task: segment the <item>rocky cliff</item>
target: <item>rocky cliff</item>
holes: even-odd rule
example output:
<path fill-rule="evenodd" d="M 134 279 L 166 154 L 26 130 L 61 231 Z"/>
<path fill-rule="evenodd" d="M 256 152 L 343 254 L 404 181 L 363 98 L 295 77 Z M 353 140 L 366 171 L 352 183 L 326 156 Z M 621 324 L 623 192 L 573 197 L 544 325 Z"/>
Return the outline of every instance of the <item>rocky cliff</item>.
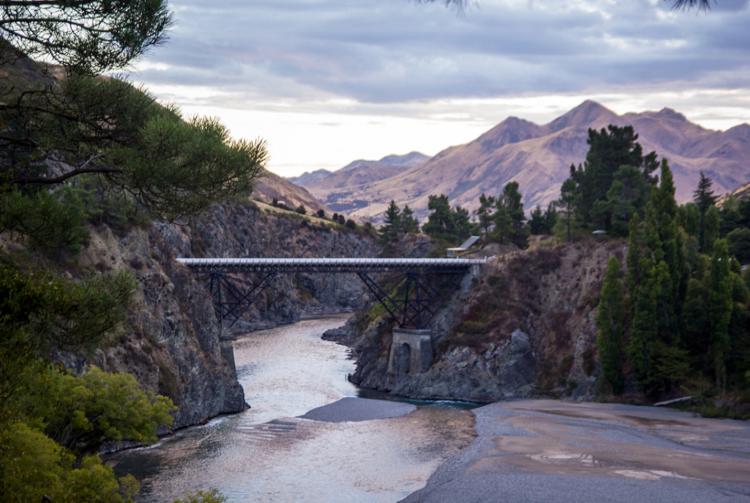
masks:
<path fill-rule="evenodd" d="M 612 241 L 538 246 L 526 251 L 508 253 L 493 261 L 476 277 L 466 277 L 462 286 L 433 322 L 435 355 L 431 366 L 425 373 L 388 375 L 386 370 L 390 344 L 390 324 L 381 319 L 369 323 L 366 314 L 360 314 L 342 330 L 331 332 L 328 336 L 353 346 L 357 355 L 357 369 L 350 379 L 360 386 L 416 398 L 454 399 L 486 402 L 502 399 L 543 395 L 589 398 L 594 395 L 598 368 L 595 344 L 595 310 L 604 271 L 609 257 L 615 255 L 624 260 L 625 243 Z"/>
<path fill-rule="evenodd" d="M 330 224 L 326 224 L 294 214 L 269 213 L 249 203 L 218 205 L 204 215 L 185 225 L 157 222 L 144 228 L 135 228 L 118 233 L 106 226 L 93 227 L 89 244 L 79 256 L 75 267 L 65 267 L 74 276 L 125 269 L 133 272 L 138 284 L 134 305 L 124 331 L 120 338 L 88 359 L 70 357 L 66 363 L 73 366 L 94 363 L 109 371 L 124 371 L 132 373 L 146 386 L 172 398 L 178 407 L 174 427 L 181 427 L 202 422 L 215 415 L 242 410 L 245 406 L 244 395 L 235 375 L 230 332 L 220 335 L 206 281 L 173 260 L 179 256 L 361 256 L 377 254 L 378 250 L 373 239 L 361 233 Z M 358 278 L 297 275 L 278 278 L 262 295 L 253 308 L 235 328 L 241 331 L 292 322 L 304 316 L 349 310 L 359 307 L 364 293 Z"/>

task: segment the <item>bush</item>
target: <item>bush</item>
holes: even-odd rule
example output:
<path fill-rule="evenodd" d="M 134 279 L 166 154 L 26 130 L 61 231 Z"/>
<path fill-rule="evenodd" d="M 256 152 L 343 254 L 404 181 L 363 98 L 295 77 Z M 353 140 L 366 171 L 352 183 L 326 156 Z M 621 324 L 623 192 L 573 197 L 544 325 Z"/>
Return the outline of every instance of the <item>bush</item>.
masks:
<path fill-rule="evenodd" d="M 318 217 L 323 219 L 326 218 L 326 214 L 324 210 L 323 209 L 319 209 L 317 212 L 317 215 Z"/>
<path fill-rule="evenodd" d="M 302 215 L 304 215 L 307 213 L 304 205 L 301 204 L 294 210 L 298 213 Z"/>
<path fill-rule="evenodd" d="M 179 499 L 173 501 L 173 503 L 224 503 L 228 500 L 217 489 L 211 489 L 207 491 L 199 491 L 194 493 L 190 493 Z"/>
<path fill-rule="evenodd" d="M 347 219 L 345 225 L 346 227 L 353 230 L 357 228 L 357 225 L 355 221 L 351 219 Z"/>
<path fill-rule="evenodd" d="M 46 426 L 47 434 L 61 444 L 77 453 L 93 453 L 106 441 L 132 440 L 149 444 L 157 440 L 157 427 L 171 425 L 174 406 L 168 398 L 144 390 L 132 375 L 124 373 L 108 373 L 92 366 L 80 377 L 52 370 L 41 377 L 45 382 L 48 405 L 54 411 Z"/>
<path fill-rule="evenodd" d="M 22 422 L 16 422 L 6 426 L 0 434 L 0 492 L 3 496 L 3 501 L 20 503 L 44 501 L 65 502 L 92 501 L 117 503 L 130 502 L 138 490 L 138 484 L 132 476 L 127 476 L 118 480 L 110 467 L 102 463 L 98 456 L 86 456 L 78 463 L 73 455 L 41 432 Z"/>

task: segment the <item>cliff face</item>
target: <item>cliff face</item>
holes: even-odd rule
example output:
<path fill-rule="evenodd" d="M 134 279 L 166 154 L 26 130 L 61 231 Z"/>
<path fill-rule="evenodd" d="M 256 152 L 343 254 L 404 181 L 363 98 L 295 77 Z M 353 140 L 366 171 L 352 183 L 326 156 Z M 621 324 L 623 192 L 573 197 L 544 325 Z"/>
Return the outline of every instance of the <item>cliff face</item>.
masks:
<path fill-rule="evenodd" d="M 486 401 L 532 396 L 541 394 L 582 398 L 593 398 L 598 368 L 595 340 L 596 336 L 595 317 L 597 300 L 608 258 L 613 254 L 624 260 L 625 246 L 620 242 L 594 243 L 590 242 L 544 247 L 503 255 L 487 266 L 477 278 L 466 277 L 463 286 L 434 321 L 435 354 L 432 366 L 425 373 L 388 375 L 386 371 L 390 342 L 390 326 L 381 320 L 365 328 L 354 320 L 342 331 L 330 335 L 348 339 L 357 351 L 357 369 L 351 380 L 358 385 L 416 398 L 435 398 Z"/>
<path fill-rule="evenodd" d="M 175 428 L 202 422 L 215 415 L 242 410 L 246 406 L 242 389 L 236 379 L 231 344 L 231 334 L 226 332 L 220 337 L 206 278 L 196 275 L 173 260 L 179 256 L 356 256 L 375 255 L 378 251 L 373 239 L 356 232 L 313 224 L 306 219 L 267 213 L 248 203 L 219 205 L 188 225 L 156 223 L 145 229 L 137 228 L 118 235 L 104 225 L 93 230 L 90 242 L 79 258 L 77 270 L 103 272 L 121 269 L 130 270 L 136 277 L 138 286 L 134 305 L 122 336 L 110 346 L 98 351 L 91 362 L 109 371 L 126 371 L 135 375 L 142 384 L 172 398 L 178 407 L 175 419 Z M 303 316 L 349 310 L 359 307 L 364 291 L 357 277 L 279 276 L 235 328 L 241 331 L 292 322 Z M 67 362 L 81 366 L 84 360 Z"/>

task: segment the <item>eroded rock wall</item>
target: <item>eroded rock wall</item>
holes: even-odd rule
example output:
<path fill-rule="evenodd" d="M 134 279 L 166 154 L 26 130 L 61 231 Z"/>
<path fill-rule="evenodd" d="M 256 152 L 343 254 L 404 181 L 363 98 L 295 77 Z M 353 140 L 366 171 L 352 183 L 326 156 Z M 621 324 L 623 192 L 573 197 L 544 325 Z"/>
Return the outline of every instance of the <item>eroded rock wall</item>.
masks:
<path fill-rule="evenodd" d="M 146 386 L 172 398 L 178 407 L 175 419 L 175 427 L 197 424 L 219 414 L 240 411 L 246 407 L 242 389 L 236 378 L 229 331 L 219 332 L 206 280 L 174 261 L 177 256 L 207 257 L 298 256 L 365 256 L 379 253 L 374 240 L 360 233 L 340 228 L 321 227 L 301 218 L 267 213 L 249 203 L 220 205 L 186 225 L 157 222 L 147 228 L 138 228 L 117 234 L 104 225 L 93 229 L 89 245 L 81 254 L 73 275 L 129 269 L 138 281 L 135 302 L 123 333 L 111 344 L 88 360 L 110 371 L 128 371 Z M 344 311 L 360 307 L 364 297 L 364 291 L 357 277 L 311 275 L 279 276 L 235 329 L 242 331 L 293 322 L 304 316 Z M 69 363 L 82 366 L 87 361 L 80 359 Z"/>
<path fill-rule="evenodd" d="M 624 261 L 625 245 L 620 241 L 592 242 L 539 246 L 530 250 L 507 253 L 485 267 L 477 278 L 469 278 L 434 322 L 435 360 L 427 372 L 408 375 L 388 375 L 386 371 L 390 344 L 390 325 L 382 319 L 364 327 L 362 315 L 352 320 L 345 328 L 328 336 L 350 343 L 357 353 L 357 369 L 351 380 L 361 386 L 416 398 L 432 398 L 486 401 L 541 395 L 566 396 L 589 398 L 594 396 L 598 365 L 595 343 L 596 335 L 595 316 L 599 293 L 608 258 L 614 254 Z"/>

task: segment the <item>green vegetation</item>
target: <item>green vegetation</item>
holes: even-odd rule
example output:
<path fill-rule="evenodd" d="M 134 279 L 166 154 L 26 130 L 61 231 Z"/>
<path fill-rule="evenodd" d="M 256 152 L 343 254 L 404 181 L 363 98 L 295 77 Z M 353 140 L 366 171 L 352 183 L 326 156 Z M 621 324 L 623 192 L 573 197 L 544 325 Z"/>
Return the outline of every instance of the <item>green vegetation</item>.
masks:
<path fill-rule="evenodd" d="M 419 232 L 419 221 L 414 217 L 412 209 L 406 204 L 401 210 L 392 199 L 386 211 L 384 225 L 380 228 L 379 238 L 381 243 L 385 248 L 384 253 L 389 254 L 394 253 L 394 248 L 405 234 L 414 234 Z"/>
<path fill-rule="evenodd" d="M 448 243 L 458 243 L 464 240 L 470 236 L 473 230 L 468 210 L 457 206 L 451 209 L 449 201 L 447 196 L 441 194 L 440 196 L 433 195 L 429 196 L 428 207 L 430 211 L 427 222 L 422 227 L 423 232 L 440 241 Z"/>
<path fill-rule="evenodd" d="M 610 259 L 603 282 L 597 314 L 597 346 L 602 372 L 602 392 L 618 395 L 628 390 L 625 382 L 634 382 L 638 390 L 651 400 L 680 393 L 729 397 L 736 402 L 746 400 L 750 389 L 750 297 L 747 280 L 740 275 L 740 261 L 747 262 L 750 246 L 750 202 L 729 199 L 718 209 L 710 178 L 701 173 L 693 202 L 678 207 L 671 170 L 666 160 L 657 161 L 655 152 L 644 155 L 633 127 L 610 126 L 599 131 L 589 130 L 589 151 L 583 165 L 571 167 L 570 177 L 563 183 L 560 199 L 554 204 L 561 212 L 557 230 L 569 240 L 599 229 L 614 237 L 628 236 L 627 272 L 623 274 L 617 258 Z M 533 226 L 538 229 L 545 219 L 540 207 L 532 215 Z M 707 401 L 703 407 L 707 410 L 715 410 Z"/>
<path fill-rule="evenodd" d="M 51 61 L 81 73 L 101 73 L 109 70 L 122 68 L 151 47 L 162 42 L 171 23 L 171 15 L 164 0 L 111 0 L 104 2 L 100 0 L 48 0 L 41 2 L 34 0 L 15 0 L 10 2 L 3 2 L 0 20 L 0 36 L 28 55 Z"/>
<path fill-rule="evenodd" d="M 606 191 L 585 181 L 592 162 L 574 171 L 568 183 L 569 192 L 563 195 L 573 209 L 572 220 L 584 228 L 581 201 L 587 200 L 593 211 L 588 215 L 616 235 L 622 235 L 621 226 L 628 225 L 627 273 L 621 281 L 620 264 L 612 257 L 603 283 L 597 317 L 598 335 L 597 344 L 605 387 L 615 395 L 622 394 L 627 376 L 631 376 L 642 393 L 653 399 L 709 385 L 714 393 L 725 394 L 749 389 L 750 353 L 750 330 L 747 323 L 750 311 L 750 297 L 746 283 L 740 275 L 739 258 L 744 258 L 743 242 L 746 227 L 737 203 L 729 210 L 719 210 L 711 190 L 711 180 L 702 175 L 692 203 L 678 207 L 674 197 L 675 189 L 669 164 L 662 159 L 657 183 L 651 181 L 652 155 L 642 157 L 632 129 L 610 127 L 608 133 L 595 134 L 592 149 L 607 145 L 606 156 L 589 154 L 588 159 L 631 157 L 641 163 L 638 173 L 625 164 L 616 170 Z M 615 190 L 624 173 L 630 181 L 639 180 L 635 192 Z M 645 188 L 649 189 L 648 198 L 624 196 L 638 193 Z M 719 237 L 722 231 L 732 240 L 734 253 L 730 254 L 729 240 Z M 610 149 L 613 144 L 623 150 L 620 154 Z M 621 214 L 616 208 L 629 208 Z M 598 191 L 599 199 L 591 195 Z"/>
<path fill-rule="evenodd" d="M 176 219 L 197 214 L 217 202 L 247 197 L 267 158 L 264 141 L 233 141 L 224 126 L 212 118 L 183 119 L 175 108 L 159 105 L 148 93 L 124 81 L 100 74 L 123 68 L 148 49 L 162 42 L 172 18 L 163 0 L 12 1 L 0 5 L 0 62 L 4 76 L 0 88 L 0 231 L 16 253 L 0 256 L 0 471 L 0 491 L 3 501 L 102 502 L 132 501 L 139 484 L 130 476 L 118 479 L 96 454 L 104 442 L 126 440 L 154 442 L 159 428 L 171 426 L 172 401 L 141 388 L 133 375 L 109 373 L 91 365 L 73 372 L 58 363 L 68 356 L 84 357 L 128 332 L 127 317 L 137 283 L 126 273 L 88 276 L 75 261 L 75 254 L 87 243 L 91 224 L 108 224 L 118 233 L 153 218 Z M 220 494 L 210 491 L 191 496 L 189 501 L 222 501 Z M 61 65 L 52 68 L 27 61 L 25 54 Z M 66 276 L 84 279 L 64 279 L 58 272 L 67 268 Z"/>
<path fill-rule="evenodd" d="M 108 374 L 93 366 L 77 377 L 49 360 L 53 353 L 61 350 L 85 353 L 100 345 L 111 335 L 121 330 L 134 288 L 132 277 L 122 273 L 112 276 L 97 276 L 82 282 L 72 282 L 41 271 L 23 271 L 6 261 L 0 267 L 0 359 L 0 396 L 4 405 L 0 414 L 0 490 L 14 501 L 41 501 L 43 495 L 53 501 L 130 501 L 138 485 L 132 477 L 117 479 L 95 454 L 103 442 L 130 439 L 145 442 L 155 441 L 157 427 L 171 424 L 171 401 L 141 389 L 134 377 L 126 374 Z"/>
<path fill-rule="evenodd" d="M 557 223 L 558 219 L 558 213 L 553 204 L 550 204 L 544 212 L 540 206 L 537 206 L 531 213 L 529 223 L 529 233 L 532 235 L 547 235 L 552 234 Z"/>
<path fill-rule="evenodd" d="M 626 236 L 628 232 L 628 223 L 635 214 L 642 215 L 651 190 L 657 179 L 652 175 L 659 165 L 655 152 L 643 155 L 641 144 L 637 143 L 638 136 L 631 126 L 620 127 L 611 125 L 606 129 L 597 130 L 589 129 L 587 141 L 589 148 L 585 162 L 577 167 L 571 165 L 570 176 L 562 186 L 559 207 L 564 209 L 568 238 L 573 227 L 590 231 L 599 229 L 616 236 Z"/>
<path fill-rule="evenodd" d="M 182 498 L 173 501 L 173 503 L 224 503 L 228 500 L 215 489 L 211 489 L 207 491 L 200 491 L 186 495 Z"/>
<path fill-rule="evenodd" d="M 494 213 L 491 214 L 494 227 L 488 234 L 489 239 L 501 243 L 511 243 L 521 248 L 526 248 L 529 231 L 526 225 L 526 217 L 523 210 L 523 202 L 521 202 L 521 194 L 518 189 L 518 182 L 508 182 L 503 188 L 503 192 L 496 198 L 486 198 L 488 202 L 494 201 Z M 486 209 L 484 213 L 490 213 Z"/>
<path fill-rule="evenodd" d="M 623 301 L 624 289 L 621 278 L 620 263 L 615 257 L 610 257 L 602 288 L 601 296 L 596 319 L 598 329 L 597 338 L 597 346 L 600 356 L 604 380 L 615 395 L 623 392 L 624 380 L 622 365 L 623 351 L 624 305 Z"/>

